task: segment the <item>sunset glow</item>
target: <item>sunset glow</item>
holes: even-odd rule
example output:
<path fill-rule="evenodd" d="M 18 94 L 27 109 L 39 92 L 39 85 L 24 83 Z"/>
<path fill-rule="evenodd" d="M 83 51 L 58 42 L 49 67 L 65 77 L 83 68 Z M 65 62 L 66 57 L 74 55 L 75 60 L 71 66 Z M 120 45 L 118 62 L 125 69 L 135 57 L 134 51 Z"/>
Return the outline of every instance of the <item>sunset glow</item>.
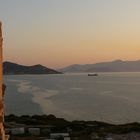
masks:
<path fill-rule="evenodd" d="M 4 29 L 4 60 L 11 61 L 27 65 L 31 65 L 39 63 L 49 67 L 55 68 L 59 68 L 73 64 L 84 64 L 100 62 L 105 61 L 111 61 L 116 59 L 129 60 L 136 60 L 140 59 L 140 7 L 140 0 L 38 0 L 34 0 L 24 1 L 14 0 L 10 1 L 6 0 L 1 0 L 0 9 L 0 19 L 2 20 Z"/>

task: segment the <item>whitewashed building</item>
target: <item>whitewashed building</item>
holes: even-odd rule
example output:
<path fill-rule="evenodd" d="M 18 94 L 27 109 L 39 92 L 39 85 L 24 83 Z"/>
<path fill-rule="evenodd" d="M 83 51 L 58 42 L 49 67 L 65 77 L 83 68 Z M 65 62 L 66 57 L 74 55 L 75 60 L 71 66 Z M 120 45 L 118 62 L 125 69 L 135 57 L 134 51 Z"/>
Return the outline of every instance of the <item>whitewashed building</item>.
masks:
<path fill-rule="evenodd" d="M 29 134 L 36 136 L 39 136 L 40 134 L 40 128 L 29 128 L 28 130 Z"/>
<path fill-rule="evenodd" d="M 25 133 L 25 129 L 23 128 L 12 128 L 11 130 L 11 134 L 16 135 L 20 135 Z"/>
<path fill-rule="evenodd" d="M 51 139 L 56 139 L 60 137 L 63 137 L 64 139 L 65 140 L 70 140 L 69 133 L 51 133 L 50 136 Z"/>

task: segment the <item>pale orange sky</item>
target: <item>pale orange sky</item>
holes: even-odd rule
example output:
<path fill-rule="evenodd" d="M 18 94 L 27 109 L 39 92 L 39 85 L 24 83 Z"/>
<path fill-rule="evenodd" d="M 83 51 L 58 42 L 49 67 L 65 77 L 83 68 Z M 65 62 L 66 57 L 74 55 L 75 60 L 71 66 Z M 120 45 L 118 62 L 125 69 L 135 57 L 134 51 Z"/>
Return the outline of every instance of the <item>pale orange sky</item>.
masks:
<path fill-rule="evenodd" d="M 94 63 L 104 61 L 111 61 L 116 59 L 129 60 L 136 60 L 140 59 L 140 7 L 140 0 L 71 0 L 44 0 L 37 1 L 37 0 L 24 1 L 14 0 L 10 2 L 6 0 L 0 5 L 0 17 L 3 22 L 4 32 L 4 60 L 6 60 L 27 65 L 31 65 L 39 63 L 52 68 L 59 68 L 73 64 L 83 64 Z"/>

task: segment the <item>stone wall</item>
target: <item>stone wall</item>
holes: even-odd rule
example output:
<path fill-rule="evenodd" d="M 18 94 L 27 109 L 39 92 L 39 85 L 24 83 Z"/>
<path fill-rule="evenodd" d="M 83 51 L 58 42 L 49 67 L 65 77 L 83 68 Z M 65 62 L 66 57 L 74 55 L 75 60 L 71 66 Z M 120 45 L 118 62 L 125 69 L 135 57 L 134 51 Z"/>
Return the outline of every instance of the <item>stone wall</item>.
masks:
<path fill-rule="evenodd" d="M 4 111 L 3 96 L 3 87 L 2 89 L 3 81 L 3 77 L 2 62 L 3 62 L 2 57 L 2 46 L 3 42 L 2 33 L 2 25 L 0 21 L 0 140 L 6 140 L 4 128 L 3 123 L 4 125 Z"/>

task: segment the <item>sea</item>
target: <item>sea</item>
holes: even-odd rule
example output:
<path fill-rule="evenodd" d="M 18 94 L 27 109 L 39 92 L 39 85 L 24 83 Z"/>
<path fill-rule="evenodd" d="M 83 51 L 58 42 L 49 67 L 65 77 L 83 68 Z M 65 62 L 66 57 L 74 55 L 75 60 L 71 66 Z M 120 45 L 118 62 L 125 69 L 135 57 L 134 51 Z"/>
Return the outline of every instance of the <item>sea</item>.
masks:
<path fill-rule="evenodd" d="M 71 74 L 67 74 L 35 75 L 8 75 L 4 76 L 4 82 L 6 85 L 6 89 L 4 98 L 5 108 L 5 115 L 13 114 L 21 116 L 19 115 L 32 115 L 53 114 L 57 117 L 64 118 L 71 121 L 76 120 L 95 121 L 101 121 L 118 124 L 136 122 L 140 122 L 140 72 L 133 72 L 129 73 L 123 72 L 121 73 L 98 73 L 98 76 L 90 76 L 86 73 L 81 73 L 79 74 L 75 73 Z"/>

